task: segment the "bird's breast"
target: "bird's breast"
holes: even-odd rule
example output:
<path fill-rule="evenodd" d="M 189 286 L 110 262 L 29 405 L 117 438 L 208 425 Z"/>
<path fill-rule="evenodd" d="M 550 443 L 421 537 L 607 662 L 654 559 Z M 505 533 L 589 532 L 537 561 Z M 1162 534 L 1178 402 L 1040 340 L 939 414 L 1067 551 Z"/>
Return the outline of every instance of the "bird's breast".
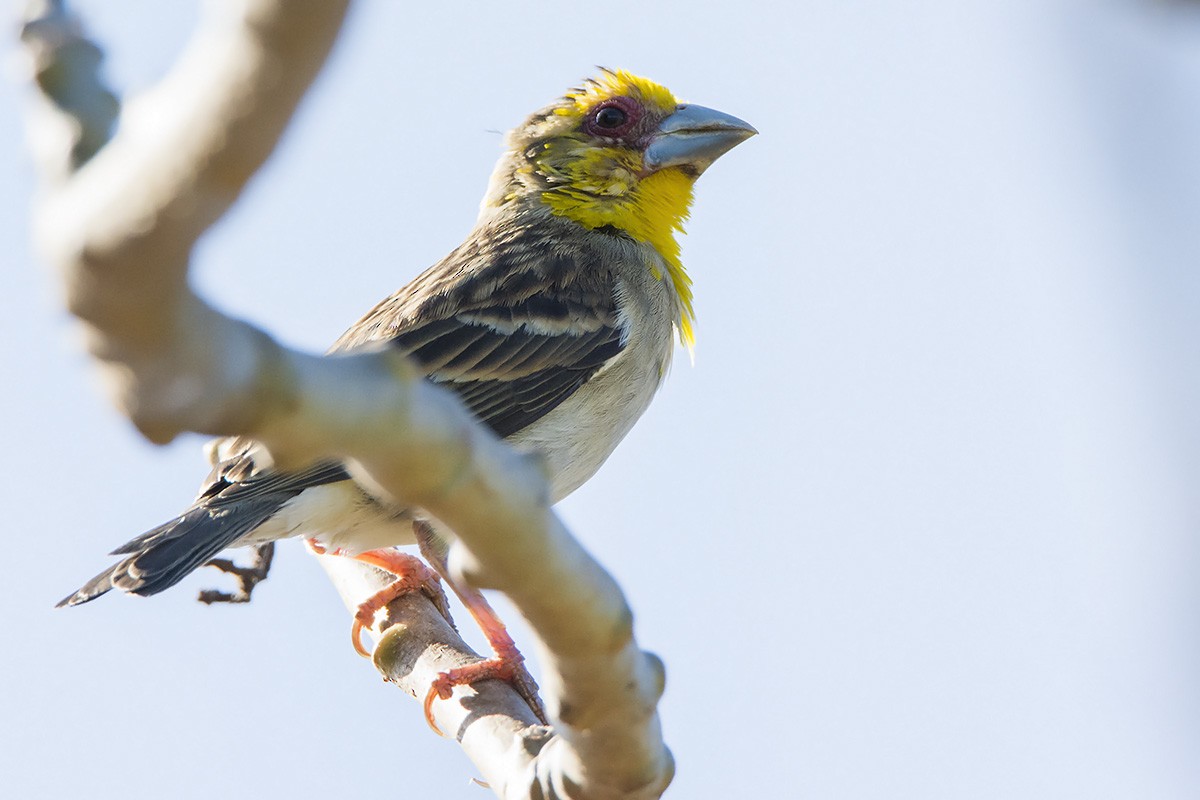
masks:
<path fill-rule="evenodd" d="M 654 277 L 647 262 L 657 256 L 639 248 L 639 258 L 618 276 L 619 313 L 625 329 L 625 347 L 559 406 L 533 424 L 511 436 L 510 440 L 519 446 L 538 450 L 546 460 L 550 475 L 552 501 L 556 502 L 571 493 L 596 472 L 646 409 L 669 369 L 674 345 L 674 322 L 678 316 L 677 302 L 668 283 Z"/>

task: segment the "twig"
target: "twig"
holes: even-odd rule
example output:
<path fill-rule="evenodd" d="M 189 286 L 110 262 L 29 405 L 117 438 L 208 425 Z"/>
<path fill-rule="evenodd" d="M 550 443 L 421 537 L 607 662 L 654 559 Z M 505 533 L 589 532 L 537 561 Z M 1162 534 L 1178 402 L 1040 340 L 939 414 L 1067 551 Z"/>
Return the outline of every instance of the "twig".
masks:
<path fill-rule="evenodd" d="M 267 578 L 274 555 L 274 542 L 268 542 L 254 547 L 250 564 L 246 566 L 239 566 L 231 559 L 211 559 L 205 566 L 213 567 L 227 574 L 233 575 L 237 578 L 239 587 L 237 592 L 231 593 L 213 589 L 200 590 L 197 600 L 207 605 L 217 603 L 230 603 L 237 604 L 250 602 L 253 591 L 258 584 Z"/>

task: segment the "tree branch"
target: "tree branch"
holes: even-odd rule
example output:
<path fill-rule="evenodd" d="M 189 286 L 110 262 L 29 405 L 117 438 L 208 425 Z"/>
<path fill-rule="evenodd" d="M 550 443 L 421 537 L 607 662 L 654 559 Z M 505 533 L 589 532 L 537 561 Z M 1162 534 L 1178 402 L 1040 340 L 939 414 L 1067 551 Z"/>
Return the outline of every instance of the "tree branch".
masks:
<path fill-rule="evenodd" d="M 205 566 L 213 567 L 224 573 L 234 576 L 238 582 L 238 590 L 231 593 L 213 589 L 201 590 L 197 598 L 199 602 L 209 605 L 216 603 L 225 603 L 238 604 L 250 602 L 255 587 L 267 577 L 274 557 L 274 541 L 254 546 L 251 563 L 246 566 L 240 566 L 231 559 L 213 558 Z"/>
<path fill-rule="evenodd" d="M 60 270 L 68 307 L 86 325 L 89 349 L 120 408 L 150 440 L 164 443 L 183 431 L 254 437 L 264 443 L 280 466 L 296 466 L 319 458 L 342 457 L 357 481 L 381 498 L 423 508 L 458 539 L 450 550 L 450 568 L 474 585 L 506 592 L 537 633 L 553 733 L 538 724 L 510 687 L 491 681 L 457 689 L 453 699 L 433 706 L 440 726 L 457 737 L 499 797 L 658 798 L 670 780 L 673 762 L 661 739 L 655 706 L 664 682 L 661 662 L 636 648 L 628 605 L 613 579 L 580 547 L 549 508 L 545 476 L 536 458 L 517 453 L 476 422 L 451 394 L 431 384 L 402 356 L 386 350 L 333 358 L 315 357 L 281 347 L 265 332 L 220 313 L 191 291 L 186 276 L 195 240 L 226 211 L 271 151 L 335 40 L 347 3 L 324 0 L 244 0 L 220 6 L 227 16 L 210 18 L 164 82 L 126 111 L 119 130 L 109 139 L 118 104 L 97 78 L 99 51 L 57 2 L 32 2 L 22 36 L 44 104 L 29 121 L 47 191 L 37 214 L 35 237 L 44 257 Z M 377 667 L 409 692 L 421 695 L 436 674 L 475 657 L 421 594 L 397 599 L 377 627 Z M 382 585 L 374 570 L 341 558 L 321 559 L 348 605 L 354 607 Z"/>

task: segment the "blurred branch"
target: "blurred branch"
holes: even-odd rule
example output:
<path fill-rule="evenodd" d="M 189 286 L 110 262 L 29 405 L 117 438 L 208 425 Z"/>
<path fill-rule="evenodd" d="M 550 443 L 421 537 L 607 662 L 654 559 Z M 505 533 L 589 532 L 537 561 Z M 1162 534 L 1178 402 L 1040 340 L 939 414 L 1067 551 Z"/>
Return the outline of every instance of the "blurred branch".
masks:
<path fill-rule="evenodd" d="M 655 705 L 662 690 L 662 665 L 635 647 L 628 606 L 615 582 L 575 541 L 548 507 L 546 482 L 536 459 L 516 453 L 478 424 L 449 393 L 432 385 L 399 354 L 387 350 L 335 358 L 318 358 L 281 347 L 265 332 L 221 313 L 191 291 L 186 277 L 195 240 L 226 211 L 273 149 L 336 38 L 347 4 L 322 0 L 244 0 L 221 3 L 161 85 L 126 110 L 118 132 L 112 133 L 118 102 L 97 78 L 101 54 L 59 2 L 30 2 L 22 37 L 42 103 L 28 120 L 46 190 L 36 216 L 35 237 L 42 254 L 61 274 L 67 305 L 86 327 L 88 348 L 119 407 L 150 440 L 164 443 L 184 431 L 253 437 L 267 445 L 278 466 L 294 466 L 320 458 L 342 457 L 358 482 L 384 500 L 422 507 L 460 537 L 450 551 L 450 567 L 475 586 L 504 590 L 537 633 L 554 733 L 536 725 L 510 686 L 492 681 L 457 689 L 452 701 L 434 703 L 438 723 L 455 734 L 499 797 L 658 797 L 671 779 L 672 763 L 660 735 Z M 396 600 L 377 627 L 379 669 L 411 692 L 420 692 L 439 672 L 475 658 L 421 594 Z M 374 570 L 346 559 L 321 559 L 352 608 L 380 587 Z"/>
<path fill-rule="evenodd" d="M 83 35 L 79 23 L 67 13 L 62 3 L 51 0 L 33 0 L 29 5 L 21 39 L 29 56 L 34 80 L 42 95 L 51 100 L 51 104 L 37 107 L 45 112 L 31 127 L 35 129 L 29 141 L 44 146 L 38 153 L 42 176 L 63 180 L 87 161 L 108 141 L 119 110 L 118 98 L 100 81 L 99 66 L 103 56 L 100 49 Z"/>

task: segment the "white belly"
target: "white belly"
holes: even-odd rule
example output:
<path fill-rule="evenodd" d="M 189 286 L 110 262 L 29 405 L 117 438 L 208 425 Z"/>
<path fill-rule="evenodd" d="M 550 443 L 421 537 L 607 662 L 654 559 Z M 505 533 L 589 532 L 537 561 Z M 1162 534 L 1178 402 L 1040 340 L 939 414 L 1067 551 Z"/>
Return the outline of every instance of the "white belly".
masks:
<path fill-rule="evenodd" d="M 513 444 L 540 452 L 546 460 L 550 476 L 552 502 L 558 502 L 592 477 L 632 427 L 648 406 L 669 366 L 671 347 L 669 333 L 664 348 L 661 337 L 640 337 L 631 341 L 616 359 L 546 416 L 511 437 Z"/>
<path fill-rule="evenodd" d="M 370 550 L 415 543 L 411 516 L 402 511 L 393 513 L 379 504 L 351 480 L 308 488 L 287 502 L 273 515 L 242 541 L 243 545 L 278 539 L 297 537 L 312 538 L 330 549 L 339 548 L 352 555 Z"/>

